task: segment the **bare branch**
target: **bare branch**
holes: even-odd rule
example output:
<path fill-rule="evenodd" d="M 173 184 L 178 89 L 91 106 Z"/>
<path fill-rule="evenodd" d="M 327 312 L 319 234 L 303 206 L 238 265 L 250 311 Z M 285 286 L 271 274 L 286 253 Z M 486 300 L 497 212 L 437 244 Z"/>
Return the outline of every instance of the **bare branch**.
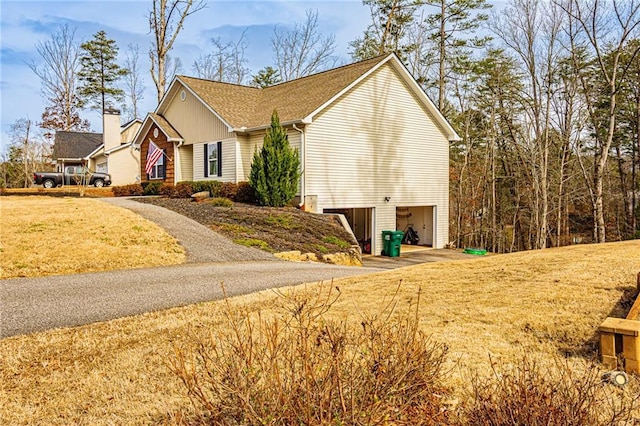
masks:
<path fill-rule="evenodd" d="M 322 36 L 318 29 L 318 11 L 308 10 L 306 14 L 306 19 L 304 23 L 295 23 L 293 29 L 288 31 L 275 27 L 272 43 L 274 51 L 274 59 L 283 81 L 287 81 L 328 69 L 336 63 L 335 50 L 335 35 Z"/>
<path fill-rule="evenodd" d="M 150 71 L 157 90 L 158 101 L 160 101 L 164 95 L 166 89 L 167 79 L 167 59 L 169 51 L 171 50 L 179 33 L 182 29 L 185 21 L 187 17 L 203 9 L 206 5 L 204 0 L 153 0 L 153 7 L 149 14 L 149 22 L 150 30 L 154 35 L 154 40 L 150 49 L 149 55 L 151 62 L 151 66 Z"/>

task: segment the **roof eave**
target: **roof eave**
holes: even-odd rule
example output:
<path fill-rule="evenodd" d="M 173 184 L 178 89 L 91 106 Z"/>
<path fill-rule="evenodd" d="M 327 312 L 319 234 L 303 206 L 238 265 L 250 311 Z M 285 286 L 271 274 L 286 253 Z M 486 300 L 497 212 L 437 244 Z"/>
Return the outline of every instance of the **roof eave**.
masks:
<path fill-rule="evenodd" d="M 105 155 L 109 155 L 110 154 L 118 151 L 131 146 L 132 144 L 133 146 L 133 142 L 129 142 L 129 143 L 119 145 L 119 146 L 112 148 L 109 150 L 105 151 Z"/>
<path fill-rule="evenodd" d="M 249 133 L 264 130 L 272 126 L 270 123 L 265 125 L 249 127 L 232 128 L 231 131 L 237 133 Z M 304 119 L 299 119 L 282 122 L 280 124 L 282 127 L 291 126 L 295 124 L 302 124 L 306 125 L 311 123 L 312 121 L 306 118 L 302 118 Z"/>
<path fill-rule="evenodd" d="M 103 144 L 99 146 L 93 151 L 86 156 L 85 159 L 88 159 L 93 157 L 97 155 L 101 151 L 99 150 L 104 150 L 104 144 Z"/>
<path fill-rule="evenodd" d="M 132 120 L 126 124 L 127 125 L 121 127 L 121 133 L 125 132 L 125 131 L 136 123 L 139 122 L 142 124 L 142 120 L 138 118 L 137 118 L 133 120 Z"/>
<path fill-rule="evenodd" d="M 78 158 L 74 158 L 68 157 L 70 158 L 64 157 L 60 158 L 56 158 L 54 161 L 58 162 L 59 161 L 82 161 L 87 159 L 85 158 L 80 157 Z"/>
<path fill-rule="evenodd" d="M 442 128 L 443 132 L 450 142 L 462 140 L 457 133 L 419 85 L 395 53 L 391 53 L 384 59 L 379 62 L 330 99 L 301 120 L 307 124 L 312 122 L 314 117 L 332 104 L 338 99 L 358 84 L 387 63 L 391 62 L 396 70 L 399 71 L 401 77 L 405 81 Z"/>
<path fill-rule="evenodd" d="M 157 127 L 166 137 L 168 142 L 180 142 L 185 140 L 182 138 L 178 138 L 172 137 L 168 134 L 167 133 L 163 127 L 163 125 L 157 121 L 156 120 L 152 115 L 147 116 L 155 123 Z M 178 133 L 175 129 L 171 129 L 173 130 L 177 133 Z"/>

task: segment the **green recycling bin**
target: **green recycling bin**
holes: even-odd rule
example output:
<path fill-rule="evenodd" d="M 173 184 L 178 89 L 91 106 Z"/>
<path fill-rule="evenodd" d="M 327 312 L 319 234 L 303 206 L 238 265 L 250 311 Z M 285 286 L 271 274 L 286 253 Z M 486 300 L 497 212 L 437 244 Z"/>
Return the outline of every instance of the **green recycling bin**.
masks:
<path fill-rule="evenodd" d="M 404 234 L 403 231 L 382 231 L 383 241 L 383 248 L 382 255 L 392 257 L 400 257 L 400 250 L 402 239 Z"/>

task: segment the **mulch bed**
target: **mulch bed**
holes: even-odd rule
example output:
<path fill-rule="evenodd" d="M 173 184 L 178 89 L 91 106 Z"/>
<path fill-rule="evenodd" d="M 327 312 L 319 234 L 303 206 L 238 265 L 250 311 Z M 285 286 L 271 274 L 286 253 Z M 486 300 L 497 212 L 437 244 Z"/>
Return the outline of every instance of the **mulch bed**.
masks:
<path fill-rule="evenodd" d="M 154 204 L 174 211 L 192 219 L 241 244 L 254 246 L 272 252 L 298 250 L 304 253 L 313 253 L 317 255 L 344 252 L 353 244 L 351 235 L 343 228 L 336 218 L 332 216 L 308 213 L 292 207 L 279 208 L 263 207 L 238 203 L 234 203 L 233 207 L 223 207 L 215 206 L 208 202 L 195 202 L 189 199 L 145 198 L 137 201 Z"/>

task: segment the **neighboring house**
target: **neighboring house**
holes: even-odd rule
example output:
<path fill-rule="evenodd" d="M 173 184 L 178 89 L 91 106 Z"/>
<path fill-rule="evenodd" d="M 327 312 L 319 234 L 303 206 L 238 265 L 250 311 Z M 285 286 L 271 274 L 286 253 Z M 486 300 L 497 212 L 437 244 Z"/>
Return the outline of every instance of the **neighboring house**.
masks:
<path fill-rule="evenodd" d="M 457 134 L 425 94 L 395 54 L 374 58 L 262 89 L 180 76 L 175 78 L 155 111 L 146 117 L 133 143 L 140 147 L 142 180 L 156 180 L 172 184 L 188 180 L 218 180 L 228 182 L 247 181 L 254 152 L 261 147 L 273 111 L 277 110 L 282 125 L 286 128 L 290 144 L 298 149 L 302 172 L 298 198 L 304 210 L 321 213 L 336 212 L 344 213 L 361 245 L 376 255 L 382 251 L 382 230 L 401 230 L 411 224 L 420 236 L 420 243 L 440 248 L 448 242 L 449 141 L 458 139 Z M 145 173 L 145 161 L 151 141 L 164 152 L 149 174 Z"/>
<path fill-rule="evenodd" d="M 88 162 L 89 155 L 103 143 L 103 139 L 102 134 L 98 133 L 63 131 L 57 131 L 55 134 L 52 158 L 57 171 L 62 172 L 65 167 L 85 166 Z"/>
<path fill-rule="evenodd" d="M 140 152 L 131 144 L 143 121 L 136 118 L 120 127 L 120 111 L 116 109 L 106 109 L 103 115 L 103 144 L 89 154 L 89 169 L 110 174 L 113 186 L 132 184 L 140 181 Z"/>
<path fill-rule="evenodd" d="M 85 166 L 96 172 L 109 173 L 112 179 L 112 185 L 122 185 L 135 183 L 140 181 L 140 152 L 134 149 L 131 142 L 141 126 L 142 121 L 138 119 L 133 120 L 120 127 L 120 112 L 115 109 L 106 109 L 103 118 L 103 133 L 57 131 L 54 140 L 53 158 L 57 171 L 62 171 L 65 167 L 78 166 Z"/>

